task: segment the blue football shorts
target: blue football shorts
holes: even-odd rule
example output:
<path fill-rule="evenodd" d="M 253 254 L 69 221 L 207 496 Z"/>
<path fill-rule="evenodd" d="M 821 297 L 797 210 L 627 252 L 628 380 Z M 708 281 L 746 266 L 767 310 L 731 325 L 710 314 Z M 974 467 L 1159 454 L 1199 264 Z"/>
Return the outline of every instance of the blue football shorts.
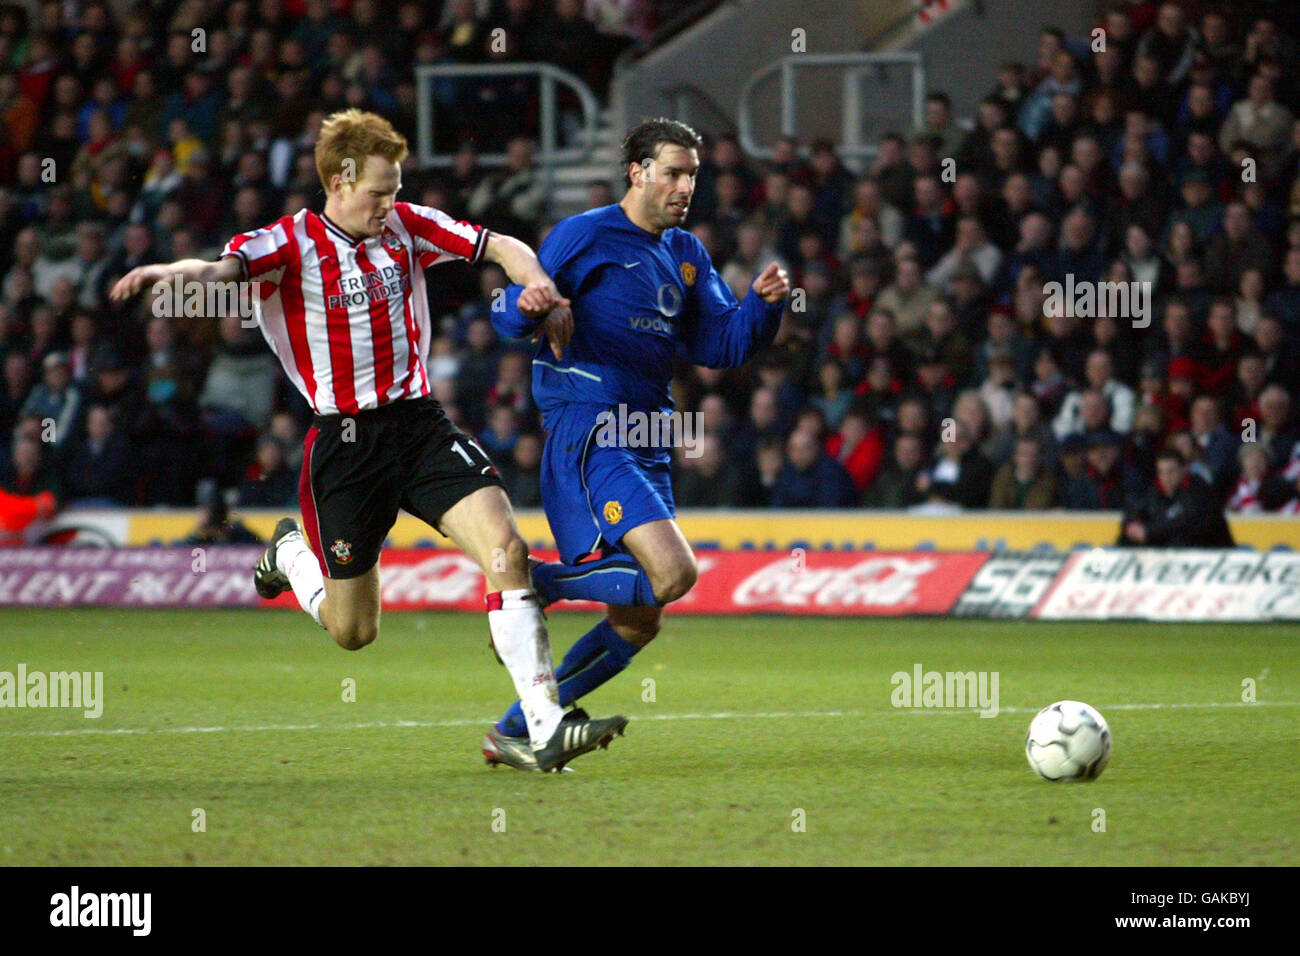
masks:
<path fill-rule="evenodd" d="M 671 454 L 668 448 L 647 448 L 603 447 L 597 440 L 599 406 L 574 404 L 546 414 L 547 431 L 541 466 L 541 487 L 543 506 L 563 562 L 572 565 L 585 556 L 602 551 L 622 551 L 619 543 L 628 530 L 653 521 L 676 517 L 670 476 Z"/>

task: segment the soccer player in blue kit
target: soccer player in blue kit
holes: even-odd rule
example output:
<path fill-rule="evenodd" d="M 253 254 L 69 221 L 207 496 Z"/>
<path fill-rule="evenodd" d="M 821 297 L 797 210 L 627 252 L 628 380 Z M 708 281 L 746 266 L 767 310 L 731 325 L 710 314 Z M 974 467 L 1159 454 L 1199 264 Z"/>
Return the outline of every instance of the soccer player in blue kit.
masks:
<path fill-rule="evenodd" d="M 636 447 L 596 440 L 610 412 L 670 413 L 670 386 L 675 358 L 714 368 L 735 368 L 773 343 L 790 289 L 788 274 L 772 262 L 757 276 L 742 303 L 722 281 L 700 241 L 682 227 L 694 189 L 701 139 L 683 123 L 661 118 L 641 122 L 624 138 L 621 160 L 628 189 L 620 202 L 559 221 L 538 250 L 538 258 L 570 305 L 553 310 L 543 319 L 528 319 L 516 307 L 520 286 L 508 289 L 503 310 L 493 312 L 494 327 L 507 338 L 533 337 L 540 341 L 533 365 L 533 392 L 547 434 L 542 461 L 542 499 L 562 561 L 533 567 L 533 585 L 544 605 L 566 599 L 605 602 L 608 615 L 575 643 L 556 670 L 561 705 L 568 706 L 617 674 L 660 630 L 663 606 L 684 596 L 698 579 L 697 562 L 675 519 L 668 447 Z M 518 701 L 482 741 L 487 762 L 537 770 Z"/>

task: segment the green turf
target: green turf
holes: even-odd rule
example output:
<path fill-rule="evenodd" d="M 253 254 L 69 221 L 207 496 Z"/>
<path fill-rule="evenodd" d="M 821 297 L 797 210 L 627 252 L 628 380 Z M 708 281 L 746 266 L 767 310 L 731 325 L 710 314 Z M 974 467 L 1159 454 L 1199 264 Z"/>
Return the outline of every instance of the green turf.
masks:
<path fill-rule="evenodd" d="M 0 670 L 103 670 L 106 708 L 98 721 L 64 710 L 0 709 L 0 864 L 1107 864 L 1289 864 L 1300 863 L 1300 791 L 1292 774 L 1300 743 L 1300 626 L 1089 624 L 678 617 L 624 675 L 584 702 L 595 713 L 623 712 L 632 719 L 626 739 L 574 763 L 575 774 L 543 775 L 486 768 L 477 750 L 482 731 L 508 700 L 509 678 L 492 660 L 481 615 L 388 614 L 378 643 L 356 654 L 339 650 L 299 612 L 0 611 Z M 1026 764 L 1022 743 L 1033 709 L 1066 696 L 1089 701 L 1108 717 L 1116 743 L 1110 766 L 1095 784 L 1062 785 L 1039 781 Z M 919 663 L 927 670 L 998 671 L 1003 713 L 996 717 L 892 708 L 890 675 Z M 564 649 L 593 619 L 555 614 L 550 621 L 557 649 Z M 1260 706 L 1241 705 L 1242 678 L 1256 678 Z M 342 701 L 343 679 L 356 680 L 356 703 Z M 1106 810 L 1106 832 L 1092 832 L 1095 807 Z M 1142 704 L 1216 704 L 1220 707 L 1125 708 Z M 192 832 L 193 809 L 206 812 L 206 832 Z M 642 701 L 644 678 L 654 678 L 655 702 Z M 804 811 L 805 832 L 794 832 L 795 809 Z"/>

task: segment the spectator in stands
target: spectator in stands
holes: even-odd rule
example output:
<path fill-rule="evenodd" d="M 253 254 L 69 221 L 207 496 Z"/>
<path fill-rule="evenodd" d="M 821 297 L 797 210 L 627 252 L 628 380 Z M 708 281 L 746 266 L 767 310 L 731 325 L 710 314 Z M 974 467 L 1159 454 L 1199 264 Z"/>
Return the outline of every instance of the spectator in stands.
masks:
<path fill-rule="evenodd" d="M 1136 52 L 1137 56 L 1152 56 L 1157 63 L 1163 82 L 1171 88 L 1179 88 L 1191 69 L 1200 38 L 1195 28 L 1186 22 L 1186 15 L 1179 3 L 1165 2 L 1160 5 L 1155 25 L 1144 33 L 1137 43 Z"/>
<path fill-rule="evenodd" d="M 195 396 L 199 365 L 186 359 L 183 350 L 173 344 L 170 319 L 156 318 L 149 322 L 146 333 L 150 348 L 144 384 L 145 393 L 133 420 L 124 421 L 132 441 L 140 479 L 141 504 L 150 505 L 164 504 L 176 506 L 190 504 L 198 475 L 203 429 Z"/>
<path fill-rule="evenodd" d="M 1119 541 L 1122 545 L 1195 548 L 1229 548 L 1235 545 L 1218 501 L 1208 485 L 1198 477 L 1189 473 L 1185 459 L 1175 450 L 1166 450 L 1158 457 L 1156 483 L 1124 517 Z"/>
<path fill-rule="evenodd" d="M 912 351 L 915 363 L 917 383 L 926 392 L 937 400 L 936 411 L 945 408 L 959 384 L 966 381 L 972 367 L 971 344 L 966 334 L 957 328 L 952 308 L 946 301 L 939 299 L 926 311 L 924 327 L 906 343 Z"/>
<path fill-rule="evenodd" d="M 964 266 L 976 269 L 976 277 L 986 285 L 992 283 L 1002 264 L 1003 256 L 1000 250 L 988 239 L 982 224 L 976 215 L 965 215 L 956 222 L 955 242 L 951 250 L 942 256 L 926 275 L 926 282 L 949 294 L 953 293 L 953 286 Z"/>
<path fill-rule="evenodd" d="M 734 506 L 741 501 L 742 491 L 738 486 L 742 475 L 727 465 L 727 459 L 718 437 L 707 433 L 698 438 L 697 457 L 692 458 L 684 454 L 678 454 L 673 476 L 675 484 L 674 495 L 678 507 L 693 508 L 722 508 Z"/>
<path fill-rule="evenodd" d="M 262 540 L 237 518 L 232 518 L 229 513 L 229 507 L 214 485 L 212 490 L 200 493 L 200 512 L 197 527 L 180 543 L 190 545 L 263 544 Z"/>
<path fill-rule="evenodd" d="M 1108 428 L 1085 434 L 1085 461 L 1083 473 L 1066 483 L 1061 490 L 1061 504 L 1069 510 L 1128 510 L 1142 494 L 1143 484 L 1140 475 L 1123 461 L 1124 437 Z"/>
<path fill-rule="evenodd" d="M 1294 350 L 1285 340 L 1285 331 L 1280 320 L 1268 314 L 1261 317 L 1253 333 L 1254 350 L 1262 360 L 1267 381 L 1281 386 L 1291 394 L 1295 394 L 1300 387 L 1300 369 L 1293 360 Z M 1244 347 L 1240 354 L 1245 355 Z"/>
<path fill-rule="evenodd" d="M 118 423 L 134 422 L 140 411 L 144 397 L 138 369 L 126 361 L 123 355 L 112 343 L 104 342 L 96 350 L 91 362 L 91 367 L 83 391 L 84 405 L 102 405 L 111 409 Z"/>
<path fill-rule="evenodd" d="M 71 343 L 67 353 L 73 381 L 80 386 L 85 383 L 92 370 L 92 361 L 98 345 L 98 330 L 94 316 L 90 311 L 77 310 L 73 316 L 71 326 Z"/>
<path fill-rule="evenodd" d="M 1258 400 L 1259 414 L 1255 440 L 1269 451 L 1274 467 L 1281 467 L 1300 435 L 1300 431 L 1292 420 L 1293 403 L 1289 394 L 1281 386 L 1271 385 L 1263 389 Z"/>
<path fill-rule="evenodd" d="M 469 323 L 466 332 L 467 351 L 461 358 L 457 372 L 455 390 L 456 402 L 466 413 L 466 419 L 473 432 L 481 429 L 485 423 L 486 410 L 482 407 L 482 397 L 488 393 L 496 376 L 496 369 L 501 355 L 495 331 L 488 319 L 480 318 Z"/>
<path fill-rule="evenodd" d="M 1233 475 L 1238 442 L 1223 422 L 1218 400 L 1211 395 L 1199 395 L 1191 405 L 1191 437 L 1199 450 L 1199 456 L 1209 469 L 1213 488 L 1220 492 L 1226 492 Z"/>
<path fill-rule="evenodd" d="M 519 430 L 518 417 L 513 407 L 504 404 L 494 406 L 489 413 L 487 426 L 478 432 L 478 439 L 492 459 L 508 459 L 520 435 Z"/>
<path fill-rule="evenodd" d="M 916 246 L 918 259 L 926 269 L 932 268 L 952 245 L 956 230 L 954 206 L 946 197 L 939 178 L 932 175 L 918 175 L 914 182 L 914 200 L 908 205 L 912 211 L 906 222 L 904 233 L 905 238 Z"/>
<path fill-rule="evenodd" d="M 109 407 L 102 405 L 91 405 L 87 415 L 85 436 L 71 440 L 67 455 L 63 493 L 70 505 L 108 507 L 135 504 L 134 486 L 136 472 L 128 440 Z"/>
<path fill-rule="evenodd" d="M 993 474 L 993 466 L 977 447 L 977 437 L 965 423 L 955 420 L 945 425 L 944 433 L 938 446 L 938 456 L 934 464 L 923 476 L 919 488 L 928 496 L 938 494 L 945 500 L 965 509 L 987 508 Z"/>
<path fill-rule="evenodd" d="M 79 423 L 82 410 L 82 398 L 80 390 L 71 382 L 71 370 L 66 354 L 61 352 L 53 352 L 46 356 L 42 363 L 42 379 L 31 391 L 20 411 L 20 416 L 30 416 L 42 421 L 42 429 L 49 427 L 49 441 L 56 448 L 62 448 L 72 436 Z M 9 489 L 26 494 L 31 492 Z"/>
<path fill-rule="evenodd" d="M 1110 410 L 1109 427 L 1124 436 L 1133 428 L 1136 398 L 1133 390 L 1114 377 L 1113 361 L 1109 352 L 1103 349 L 1096 349 L 1088 355 L 1085 370 L 1086 388 L 1073 390 L 1067 397 L 1054 423 L 1054 428 L 1058 439 L 1074 432 L 1083 432 L 1095 427 L 1086 422 L 1083 410 L 1084 395 L 1089 391 L 1094 391 L 1104 397 Z"/>
<path fill-rule="evenodd" d="M 1240 475 L 1225 506 L 1228 512 L 1240 514 L 1260 514 L 1264 509 L 1262 497 L 1263 489 L 1270 476 L 1271 469 L 1269 455 L 1263 448 L 1253 443 L 1240 445 L 1237 455 Z"/>
<path fill-rule="evenodd" d="M 925 469 L 925 446 L 919 435 L 903 433 L 895 437 L 891 454 L 888 462 L 867 490 L 864 500 L 866 507 L 896 510 L 904 510 L 922 502 L 924 498 L 919 482 Z"/>
<path fill-rule="evenodd" d="M 488 174 L 470 196 L 469 211 L 476 221 L 493 223 L 493 228 L 507 234 L 526 238 L 535 235 L 545 199 L 544 184 L 535 167 L 533 160 L 533 142 L 526 137 L 515 136 L 507 144 L 507 164 L 505 168 Z"/>
<path fill-rule="evenodd" d="M 1287 331 L 1288 337 L 1294 341 L 1300 341 L 1300 247 L 1291 247 L 1286 250 L 1282 263 L 1283 285 L 1272 293 L 1266 300 L 1265 310 L 1279 319 Z"/>
<path fill-rule="evenodd" d="M 50 460 L 51 454 L 47 450 L 48 446 L 31 434 L 20 432 L 15 433 L 9 464 L 0 481 L 0 489 L 16 495 L 31 496 L 48 493 L 61 500 L 62 496 L 62 485 L 56 469 Z"/>
<path fill-rule="evenodd" d="M 845 372 L 843 364 L 835 357 L 828 357 L 819 364 L 818 378 L 821 392 L 812 399 L 812 405 L 822 413 L 828 426 L 832 429 L 838 429 L 841 421 L 853 403 L 854 395 L 853 389 L 845 384 Z"/>
<path fill-rule="evenodd" d="M 1243 203 L 1235 202 L 1226 207 L 1223 224 L 1223 232 L 1212 240 L 1206 252 L 1207 280 L 1214 290 L 1229 293 L 1239 285 L 1243 273 L 1248 269 L 1256 269 L 1269 276 L 1272 272 L 1272 250 L 1265 236 L 1253 225 L 1249 209 Z"/>
<path fill-rule="evenodd" d="M 1285 149 L 1289 141 L 1291 124 L 1294 118 L 1291 112 L 1276 100 L 1273 81 L 1258 71 L 1249 80 L 1247 97 L 1234 104 L 1219 133 L 1219 145 L 1224 154 L 1231 154 L 1238 142 L 1246 142 L 1256 151 L 1260 160 L 1262 177 L 1269 178 L 1279 170 Z"/>
<path fill-rule="evenodd" d="M 945 93 L 937 91 L 927 94 L 924 104 L 924 119 L 919 131 L 938 141 L 938 152 L 943 157 L 956 157 L 960 150 L 966 134 L 956 123 L 952 117 L 950 97 Z"/>
<path fill-rule="evenodd" d="M 879 472 L 884 454 L 884 437 L 880 428 L 874 425 L 865 409 L 860 407 L 849 409 L 840 422 L 836 431 L 827 438 L 825 448 L 827 454 L 842 465 L 851 476 L 858 500 L 874 481 Z"/>
<path fill-rule="evenodd" d="M 766 242 L 763 229 L 756 221 L 739 226 L 736 237 L 736 251 L 719 273 L 734 295 L 739 288 L 742 297 L 747 294 L 754 277 L 766 262 L 777 261 L 782 268 L 790 268 L 789 263 L 781 259 L 776 250 Z"/>
<path fill-rule="evenodd" d="M 268 434 L 259 440 L 256 447 L 256 459 L 253 467 L 240 483 L 238 493 L 239 504 L 244 507 L 282 508 L 297 503 L 298 475 L 287 466 L 284 450 L 280 442 Z"/>
<path fill-rule="evenodd" d="M 881 138 L 875 160 L 869 170 L 869 177 L 880 185 L 882 197 L 886 203 L 902 212 L 912 209 L 915 202 L 913 182 L 916 172 L 907 161 L 905 139 L 896 132 L 890 132 Z"/>
<path fill-rule="evenodd" d="M 259 429 L 265 427 L 271 412 L 278 371 L 275 367 L 275 359 L 250 329 L 244 328 L 241 317 L 236 314 L 220 318 L 221 345 L 208 370 L 206 379 L 198 400 L 205 426 L 222 448 L 221 460 L 228 462 L 233 459 L 239 446 L 252 441 Z M 228 480 L 234 477 L 228 473 L 224 477 Z"/>
<path fill-rule="evenodd" d="M 536 433 L 525 432 L 518 435 L 502 473 L 512 502 L 516 507 L 531 508 L 541 507 L 541 473 L 542 439 Z"/>
<path fill-rule="evenodd" d="M 918 333 L 924 327 L 924 318 L 930 308 L 939 297 L 940 291 L 926 281 L 923 267 L 917 259 L 909 258 L 898 263 L 894 281 L 882 290 L 875 304 L 893 315 L 896 331 L 905 338 Z"/>
<path fill-rule="evenodd" d="M 773 508 L 835 508 L 848 507 L 857 501 L 853 479 L 841 464 L 823 451 L 815 437 L 807 431 L 794 431 L 786 442 L 786 458 L 777 476 L 770 503 Z"/>
<path fill-rule="evenodd" d="M 852 186 L 852 204 L 840 219 L 838 253 L 841 260 L 845 260 L 861 250 L 855 246 L 854 238 L 857 231 L 857 225 L 864 219 L 875 220 L 880 238 L 886 247 L 893 248 L 903 238 L 904 218 L 899 210 L 885 202 L 880 185 L 873 179 L 861 178 Z"/>
<path fill-rule="evenodd" d="M 11 351 L 4 357 L 3 374 L 3 382 L 0 386 L 0 435 L 8 436 L 12 435 L 28 395 L 32 388 L 32 366 L 27 356 L 19 351 Z M 8 450 L 0 447 L 0 453 Z"/>
<path fill-rule="evenodd" d="M 1056 505 L 1056 480 L 1051 467 L 1045 460 L 1041 443 L 1036 438 L 1020 438 L 1015 441 L 1013 458 L 1001 465 L 993 478 L 988 507 L 997 510 L 1046 510 Z"/>

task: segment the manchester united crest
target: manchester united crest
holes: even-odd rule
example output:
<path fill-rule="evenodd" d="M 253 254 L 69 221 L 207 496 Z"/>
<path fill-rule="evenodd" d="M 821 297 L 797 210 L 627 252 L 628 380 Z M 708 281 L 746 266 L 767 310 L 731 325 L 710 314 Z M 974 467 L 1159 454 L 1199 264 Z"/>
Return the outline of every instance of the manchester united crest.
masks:
<path fill-rule="evenodd" d="M 348 564 L 352 560 L 351 543 L 337 538 L 330 549 L 339 564 L 344 565 Z"/>
<path fill-rule="evenodd" d="M 615 500 L 606 501 L 603 511 L 604 518 L 609 525 L 616 525 L 621 521 L 622 515 L 621 503 Z"/>
<path fill-rule="evenodd" d="M 682 278 L 686 286 L 690 287 L 695 284 L 697 273 L 696 267 L 692 264 L 684 261 L 680 266 L 680 270 Z"/>

